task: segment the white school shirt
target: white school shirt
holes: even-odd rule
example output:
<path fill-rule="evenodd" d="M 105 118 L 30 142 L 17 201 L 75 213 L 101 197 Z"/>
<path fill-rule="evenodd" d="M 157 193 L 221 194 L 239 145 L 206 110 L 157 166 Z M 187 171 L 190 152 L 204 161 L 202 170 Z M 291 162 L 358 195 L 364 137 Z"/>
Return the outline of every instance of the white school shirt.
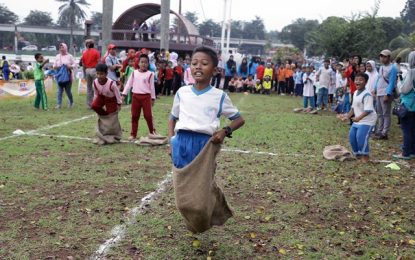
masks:
<path fill-rule="evenodd" d="M 327 70 L 323 65 L 322 69 L 321 67 L 317 73 L 317 74 L 319 78 L 319 82 L 320 88 L 329 88 L 331 84 L 331 74 L 333 70 L 329 67 Z"/>
<path fill-rule="evenodd" d="M 377 119 L 377 115 L 374 108 L 373 103 L 373 98 L 370 92 L 366 89 L 362 91 L 361 92 L 357 90 L 356 90 L 353 96 L 353 101 L 352 108 L 354 112 L 355 117 L 359 117 L 363 112 L 370 112 L 370 113 L 358 122 L 353 123 L 359 125 L 367 125 L 374 126 L 376 123 Z"/>
<path fill-rule="evenodd" d="M 307 73 L 304 73 L 303 78 L 304 85 L 303 90 L 303 96 L 308 97 L 314 97 L 314 89 L 315 77 L 314 73 L 310 73 L 310 75 L 307 75 Z M 305 80 L 308 78 L 309 78 L 309 80 Z"/>
<path fill-rule="evenodd" d="M 228 95 L 221 90 L 210 86 L 202 90 L 197 90 L 193 85 L 188 85 L 180 88 L 177 92 L 175 96 L 171 112 L 171 117 L 176 120 L 175 133 L 179 130 L 185 130 L 212 135 L 220 128 L 220 116 L 222 115 L 231 120 L 237 119 L 240 115 L 238 110 L 232 103 Z"/>

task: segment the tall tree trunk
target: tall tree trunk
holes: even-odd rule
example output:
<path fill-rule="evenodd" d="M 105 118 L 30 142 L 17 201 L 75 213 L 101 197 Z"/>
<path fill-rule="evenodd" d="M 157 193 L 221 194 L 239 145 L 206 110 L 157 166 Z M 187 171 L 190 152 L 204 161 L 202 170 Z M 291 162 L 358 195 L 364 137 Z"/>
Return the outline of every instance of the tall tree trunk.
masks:
<path fill-rule="evenodd" d="M 68 50 L 70 54 L 71 52 L 70 50 L 74 49 L 73 48 L 73 34 L 74 18 L 74 12 L 73 7 L 71 7 L 71 11 L 70 24 L 70 38 Z M 76 50 L 73 50 L 73 54 L 75 51 Z"/>

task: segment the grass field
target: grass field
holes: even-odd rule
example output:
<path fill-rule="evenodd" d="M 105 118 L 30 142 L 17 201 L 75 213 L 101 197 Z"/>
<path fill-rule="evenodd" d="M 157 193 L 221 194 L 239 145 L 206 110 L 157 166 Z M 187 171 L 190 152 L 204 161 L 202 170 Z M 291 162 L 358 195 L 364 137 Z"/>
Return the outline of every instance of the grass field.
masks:
<path fill-rule="evenodd" d="M 390 171 L 381 160 L 390 160 L 390 155 L 398 150 L 402 134 L 394 122 L 390 141 L 371 141 L 372 159 L 378 161 L 364 164 L 354 161 L 340 163 L 323 160 L 322 151 L 326 145 L 341 144 L 348 147 L 348 125 L 340 122 L 328 111 L 317 115 L 293 114 L 291 108 L 301 106 L 300 98 L 288 97 L 232 94 L 231 97 L 246 119 L 246 125 L 235 133 L 233 139 L 227 139 L 218 158 L 217 179 L 235 212 L 235 216 L 222 227 L 215 227 L 203 234 L 193 235 L 186 230 L 182 219 L 175 207 L 171 185 L 131 221 L 126 220 L 133 208 L 138 206 L 144 196 L 158 189 L 158 184 L 170 174 L 171 166 L 166 147 L 141 147 L 127 143 L 98 147 L 88 139 L 65 138 L 61 136 L 93 138 L 96 119 L 92 112 L 84 107 L 85 96 L 75 96 L 76 108 L 35 112 L 32 106 L 33 99 L 0 100 L 1 113 L 0 118 L 0 259 L 85 259 L 93 255 L 101 244 L 111 237 L 113 226 L 125 224 L 126 235 L 105 254 L 107 259 L 339 259 L 351 258 L 372 259 L 411 259 L 415 256 L 415 181 L 414 162 L 402 163 L 400 171 Z M 155 123 L 159 133 L 167 134 L 167 121 L 172 101 L 172 97 L 160 97 L 154 108 Z M 126 140 L 130 129 L 129 108 L 123 108 L 120 118 Z M 1 140 L 11 135 L 16 128 L 25 131 L 42 129 L 31 134 Z M 146 135 L 146 122 L 140 119 L 140 135 Z M 51 95 L 48 104 L 53 108 L 56 97 Z M 63 125 L 56 124 L 82 118 L 86 118 Z M 251 153 L 242 153 L 236 150 L 245 150 Z"/>

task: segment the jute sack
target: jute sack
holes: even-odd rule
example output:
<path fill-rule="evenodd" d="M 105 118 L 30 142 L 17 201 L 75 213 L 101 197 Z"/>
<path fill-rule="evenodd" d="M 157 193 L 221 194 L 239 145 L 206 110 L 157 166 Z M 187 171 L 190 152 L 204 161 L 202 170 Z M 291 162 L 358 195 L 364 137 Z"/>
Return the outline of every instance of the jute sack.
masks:
<path fill-rule="evenodd" d="M 353 155 L 344 147 L 340 145 L 332 145 L 330 146 L 326 146 L 324 149 L 323 153 L 323 157 L 328 160 L 335 160 L 339 161 L 352 160 L 354 159 Z"/>
<path fill-rule="evenodd" d="M 122 131 L 118 118 L 118 112 L 117 112 L 107 115 L 98 115 L 98 118 L 96 130 L 96 136 L 97 138 L 96 143 L 101 144 L 111 144 L 120 142 L 122 135 Z"/>
<path fill-rule="evenodd" d="M 214 144 L 209 140 L 203 149 L 195 159 L 188 165 L 181 169 L 173 168 L 173 181 L 176 205 L 182 216 L 184 217 L 187 228 L 194 233 L 200 233 L 209 229 L 214 225 L 223 225 L 229 218 L 233 216 L 233 212 L 228 204 L 222 191 L 217 185 L 215 181 L 216 157 L 221 147 L 219 144 Z"/>

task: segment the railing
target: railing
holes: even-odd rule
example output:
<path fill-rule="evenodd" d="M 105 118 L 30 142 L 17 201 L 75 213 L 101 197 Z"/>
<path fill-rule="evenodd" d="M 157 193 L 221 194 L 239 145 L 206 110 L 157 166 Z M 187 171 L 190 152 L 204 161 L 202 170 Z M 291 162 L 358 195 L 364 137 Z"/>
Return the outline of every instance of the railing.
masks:
<path fill-rule="evenodd" d="M 112 39 L 115 40 L 130 41 L 153 42 L 159 42 L 161 37 L 160 32 L 145 31 L 139 30 L 134 31 L 132 30 L 112 30 Z M 199 35 L 185 34 L 173 33 L 169 33 L 169 39 L 171 43 L 175 43 L 189 45 L 199 45 L 214 46 L 214 42 L 213 39 L 203 37 Z"/>

